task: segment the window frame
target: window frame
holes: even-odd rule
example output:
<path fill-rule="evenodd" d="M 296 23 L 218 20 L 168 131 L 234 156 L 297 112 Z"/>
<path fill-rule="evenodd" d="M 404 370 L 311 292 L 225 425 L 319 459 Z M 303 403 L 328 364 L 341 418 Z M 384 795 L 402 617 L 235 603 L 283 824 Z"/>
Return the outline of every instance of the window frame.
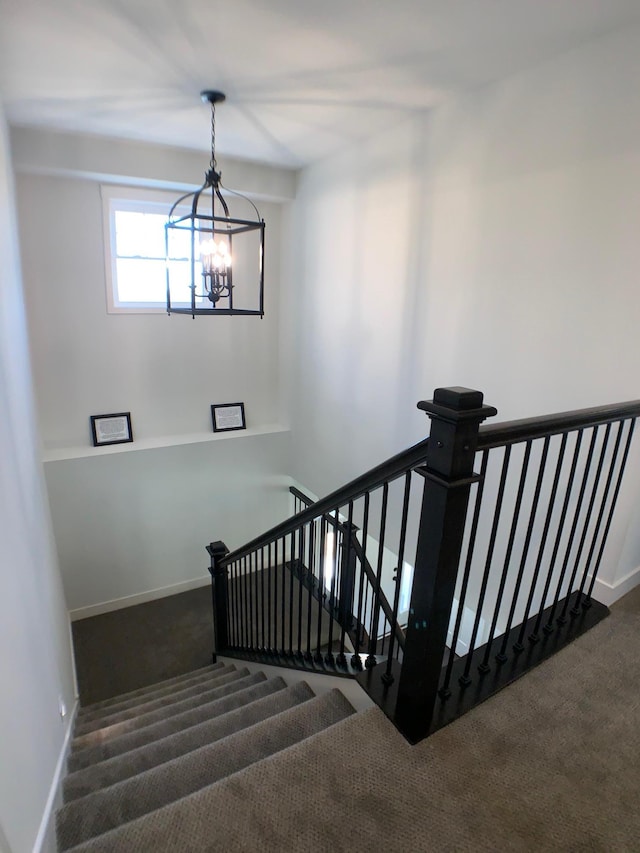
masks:
<path fill-rule="evenodd" d="M 108 314 L 167 314 L 166 300 L 142 302 L 120 302 L 117 286 L 117 265 L 115 215 L 116 211 L 128 211 L 144 213 L 161 213 L 168 218 L 170 210 L 175 201 L 177 193 L 153 189 L 129 186 L 101 185 L 100 189 L 102 198 L 105 265 L 106 302 Z M 186 205 L 183 210 L 189 211 Z"/>

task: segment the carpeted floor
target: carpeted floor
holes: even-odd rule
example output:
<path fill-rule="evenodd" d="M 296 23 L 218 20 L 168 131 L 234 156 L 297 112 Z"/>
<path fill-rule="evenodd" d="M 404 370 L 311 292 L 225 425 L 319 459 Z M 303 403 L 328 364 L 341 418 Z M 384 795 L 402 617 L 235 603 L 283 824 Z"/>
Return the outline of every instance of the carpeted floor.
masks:
<path fill-rule="evenodd" d="M 612 615 L 554 657 L 470 713 L 415 747 L 409 746 L 378 709 L 362 712 L 192 795 L 119 829 L 123 851 L 262 851 L 304 853 L 418 851 L 558 851 L 610 853 L 640 852 L 640 587 L 612 607 Z"/>
<path fill-rule="evenodd" d="M 211 662 L 214 643 L 213 634 L 211 588 L 206 586 L 176 595 L 73 622 L 72 630 L 80 703 L 84 705 L 96 702 L 203 667 Z"/>

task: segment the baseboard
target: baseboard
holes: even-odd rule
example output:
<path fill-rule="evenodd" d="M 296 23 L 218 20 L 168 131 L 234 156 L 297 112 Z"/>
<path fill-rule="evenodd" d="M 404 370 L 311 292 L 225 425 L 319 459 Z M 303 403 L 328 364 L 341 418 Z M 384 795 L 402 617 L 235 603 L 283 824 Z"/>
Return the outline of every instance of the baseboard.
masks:
<path fill-rule="evenodd" d="M 612 584 L 597 578 L 594 586 L 593 597 L 608 607 L 640 584 L 640 565 L 622 578 Z"/>
<path fill-rule="evenodd" d="M 211 581 L 210 575 L 202 577 L 131 595 L 68 611 L 71 621 L 75 621 L 133 606 L 195 589 L 201 587 L 210 585 Z"/>
<path fill-rule="evenodd" d="M 55 824 L 54 817 L 56 809 L 62 805 L 61 786 L 65 773 L 65 767 L 75 720 L 79 704 L 76 700 L 68 722 L 64 740 L 59 755 L 40 826 L 33 849 L 33 853 L 55 853 L 57 846 L 55 836 Z"/>

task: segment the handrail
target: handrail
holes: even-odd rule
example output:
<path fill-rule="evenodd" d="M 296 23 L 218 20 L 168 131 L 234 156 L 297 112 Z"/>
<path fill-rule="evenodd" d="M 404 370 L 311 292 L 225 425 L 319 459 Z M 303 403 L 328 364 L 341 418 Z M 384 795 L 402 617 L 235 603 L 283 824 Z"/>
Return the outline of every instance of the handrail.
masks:
<path fill-rule="evenodd" d="M 310 497 L 294 486 L 290 486 L 289 491 L 293 496 L 297 498 L 307 506 L 307 507 L 313 505 L 315 502 Z"/>
<path fill-rule="evenodd" d="M 299 527 L 356 499 L 386 483 L 391 482 L 424 462 L 426 458 L 429 439 L 427 438 L 387 460 L 310 506 L 225 556 L 220 565 L 224 566 L 239 558 L 247 555 L 273 541 L 296 531 Z"/>
<path fill-rule="evenodd" d="M 480 426 L 477 450 L 484 450 L 516 443 L 521 441 L 559 434 L 581 428 L 601 425 L 640 416 L 640 399 L 624 403 L 594 407 L 549 415 Z"/>
<path fill-rule="evenodd" d="M 379 600 L 381 609 L 390 625 L 393 629 L 397 640 L 401 648 L 404 648 L 405 638 L 405 634 L 394 616 L 392 607 L 382 589 L 377 587 L 377 577 L 364 552 L 361 544 L 355 536 L 353 546 L 358 558 L 370 583 L 376 592 Z"/>
<path fill-rule="evenodd" d="M 401 647 L 404 647 L 405 633 L 394 618 L 393 609 L 382 589 L 381 588 L 376 590 L 380 602 L 381 609 L 390 625 L 393 627 L 396 638 Z M 360 561 L 364 572 L 372 587 L 376 589 L 377 585 L 377 579 L 376 574 L 367 558 L 363 548 L 355 535 L 352 540 L 352 546 L 356 555 Z M 289 492 L 309 507 L 315 505 L 314 501 L 296 487 L 290 485 Z M 330 515 L 325 517 L 337 526 L 341 526 Z"/>

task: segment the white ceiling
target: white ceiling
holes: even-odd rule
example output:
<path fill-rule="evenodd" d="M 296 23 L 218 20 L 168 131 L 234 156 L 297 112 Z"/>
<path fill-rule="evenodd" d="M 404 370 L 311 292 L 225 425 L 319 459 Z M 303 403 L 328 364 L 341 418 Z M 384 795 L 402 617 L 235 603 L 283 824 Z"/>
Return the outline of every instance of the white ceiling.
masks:
<path fill-rule="evenodd" d="M 225 0 L 0 0 L 0 89 L 10 123 L 34 125 L 152 141 L 206 150 L 209 145 L 209 113 L 198 97 L 202 88 L 225 90 L 228 101 L 217 110 L 217 148 L 219 153 L 292 167 L 304 165 L 453 95 L 540 63 L 596 36 L 640 21 L 639 0 Z"/>

